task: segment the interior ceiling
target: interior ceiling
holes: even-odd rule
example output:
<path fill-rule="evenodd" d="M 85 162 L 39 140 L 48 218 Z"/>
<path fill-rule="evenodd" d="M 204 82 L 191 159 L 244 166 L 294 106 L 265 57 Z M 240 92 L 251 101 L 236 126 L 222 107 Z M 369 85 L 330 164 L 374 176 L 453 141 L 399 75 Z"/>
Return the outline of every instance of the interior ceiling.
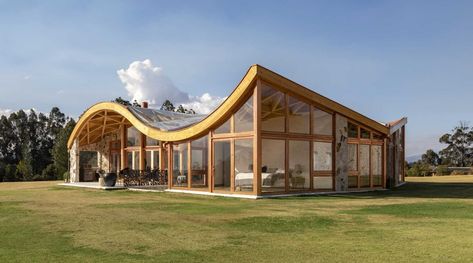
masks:
<path fill-rule="evenodd" d="M 104 110 L 96 113 L 88 120 L 79 134 L 79 146 L 82 146 L 99 142 L 102 139 L 107 135 L 116 132 L 118 132 L 121 125 L 130 125 L 129 121 L 124 117 L 119 114 L 112 111 L 108 111 Z"/>

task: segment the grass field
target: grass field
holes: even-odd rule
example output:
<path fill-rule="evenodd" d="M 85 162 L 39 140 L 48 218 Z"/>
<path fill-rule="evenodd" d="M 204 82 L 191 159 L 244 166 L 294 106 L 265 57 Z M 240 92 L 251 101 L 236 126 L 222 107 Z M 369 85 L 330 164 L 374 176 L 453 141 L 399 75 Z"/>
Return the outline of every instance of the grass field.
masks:
<path fill-rule="evenodd" d="M 473 176 L 450 176 L 429 178 L 408 178 L 408 183 L 397 190 L 346 195 L 255 200 L 209 197 L 168 193 L 142 193 L 126 191 L 106 191 L 59 187 L 56 182 L 10 183 L 0 183 L 0 262 L 120 262 L 142 261 L 175 262 L 473 262 Z"/>

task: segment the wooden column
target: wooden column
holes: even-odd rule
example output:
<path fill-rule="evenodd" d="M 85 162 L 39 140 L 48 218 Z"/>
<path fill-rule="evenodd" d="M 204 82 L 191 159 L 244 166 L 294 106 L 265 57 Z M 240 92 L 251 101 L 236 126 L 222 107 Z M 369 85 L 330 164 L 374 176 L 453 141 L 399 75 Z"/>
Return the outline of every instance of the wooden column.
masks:
<path fill-rule="evenodd" d="M 126 128 L 124 124 L 121 124 L 120 127 L 120 162 L 121 170 L 125 169 L 128 166 L 126 162 L 127 161 L 125 147 L 126 149 L 126 143 L 127 137 L 126 132 Z"/>
<path fill-rule="evenodd" d="M 253 182 L 253 191 L 255 195 L 261 195 L 262 190 L 261 181 L 262 152 L 261 126 L 261 110 L 260 106 L 261 102 L 261 92 L 262 84 L 260 79 L 257 79 L 256 84 L 253 95 L 253 119 L 254 123 L 253 127 L 254 131 L 253 138 L 253 147 L 254 145 L 253 154 L 253 171 L 254 175 Z"/>
<path fill-rule="evenodd" d="M 145 158 L 146 160 L 146 153 L 145 149 L 146 143 L 146 135 L 145 135 L 140 132 L 140 143 L 139 158 L 140 156 L 139 163 L 139 170 L 145 170 L 146 163 Z M 149 160 L 148 161 L 149 163 Z"/>
<path fill-rule="evenodd" d="M 213 153 L 214 149 L 213 148 L 212 137 L 212 133 L 213 132 L 209 131 L 208 136 L 208 167 L 207 178 L 208 190 L 209 192 L 213 192 L 213 176 L 214 172 L 213 157 Z"/>
<path fill-rule="evenodd" d="M 172 186 L 172 175 L 173 171 L 172 162 L 172 154 L 173 156 L 172 149 L 172 144 L 170 141 L 168 144 L 167 142 L 168 165 L 168 188 L 170 189 Z"/>

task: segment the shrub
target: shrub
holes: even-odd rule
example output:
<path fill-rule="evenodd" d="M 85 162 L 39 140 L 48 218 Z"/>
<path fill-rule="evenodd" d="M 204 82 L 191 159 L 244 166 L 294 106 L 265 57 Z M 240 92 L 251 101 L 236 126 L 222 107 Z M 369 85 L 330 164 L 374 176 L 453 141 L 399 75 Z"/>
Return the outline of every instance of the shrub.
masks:
<path fill-rule="evenodd" d="M 16 165 L 9 164 L 5 166 L 5 174 L 3 178 L 4 183 L 5 182 L 12 181 L 17 181 L 17 170 Z"/>
<path fill-rule="evenodd" d="M 410 169 L 408 170 L 407 175 L 412 177 L 413 176 L 428 176 L 432 175 L 432 171 L 429 165 L 424 163 L 416 162 L 418 163 L 414 163 Z"/>
<path fill-rule="evenodd" d="M 42 172 L 42 179 L 45 180 L 56 180 L 57 178 L 57 172 L 56 168 L 54 164 L 49 164 Z"/>
<path fill-rule="evenodd" d="M 469 171 L 461 170 L 453 170 L 451 174 L 454 175 L 468 175 L 469 173 Z"/>
<path fill-rule="evenodd" d="M 70 176 L 69 172 L 67 170 L 64 174 L 63 172 L 62 178 L 57 178 L 60 179 L 65 180 L 65 179 L 69 180 Z"/>
<path fill-rule="evenodd" d="M 450 175 L 450 171 L 448 170 L 448 166 L 446 165 L 440 165 L 435 169 L 435 173 L 437 176 L 441 176 Z"/>
<path fill-rule="evenodd" d="M 2 182 L 5 174 L 5 169 L 6 165 L 2 162 L 0 162 L 0 182 Z"/>

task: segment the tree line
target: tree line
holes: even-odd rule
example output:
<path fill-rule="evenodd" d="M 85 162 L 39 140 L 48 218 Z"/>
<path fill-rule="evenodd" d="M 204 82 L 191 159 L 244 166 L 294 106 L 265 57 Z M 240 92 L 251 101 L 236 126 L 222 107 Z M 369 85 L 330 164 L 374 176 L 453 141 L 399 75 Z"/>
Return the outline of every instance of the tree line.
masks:
<path fill-rule="evenodd" d="M 473 127 L 469 126 L 469 124 L 465 122 L 460 122 L 451 132 L 443 135 L 439 138 L 439 142 L 446 145 L 443 149 L 438 152 L 438 153 L 431 149 L 427 150 L 421 157 L 419 161 L 409 164 L 408 165 L 408 176 L 426 176 L 434 173 L 437 175 L 449 175 L 452 171 L 448 167 L 473 167 Z M 462 174 L 471 173 L 473 170 L 463 169 L 464 170 L 453 171 L 458 174 Z"/>
<path fill-rule="evenodd" d="M 0 182 L 12 181 L 51 180 L 62 179 L 67 175 L 69 158 L 67 148 L 67 141 L 76 123 L 72 118 L 65 116 L 58 107 L 53 107 L 49 114 L 37 113 L 32 109 L 27 111 L 21 110 L 10 114 L 8 117 L 4 115 L 0 117 Z"/>

